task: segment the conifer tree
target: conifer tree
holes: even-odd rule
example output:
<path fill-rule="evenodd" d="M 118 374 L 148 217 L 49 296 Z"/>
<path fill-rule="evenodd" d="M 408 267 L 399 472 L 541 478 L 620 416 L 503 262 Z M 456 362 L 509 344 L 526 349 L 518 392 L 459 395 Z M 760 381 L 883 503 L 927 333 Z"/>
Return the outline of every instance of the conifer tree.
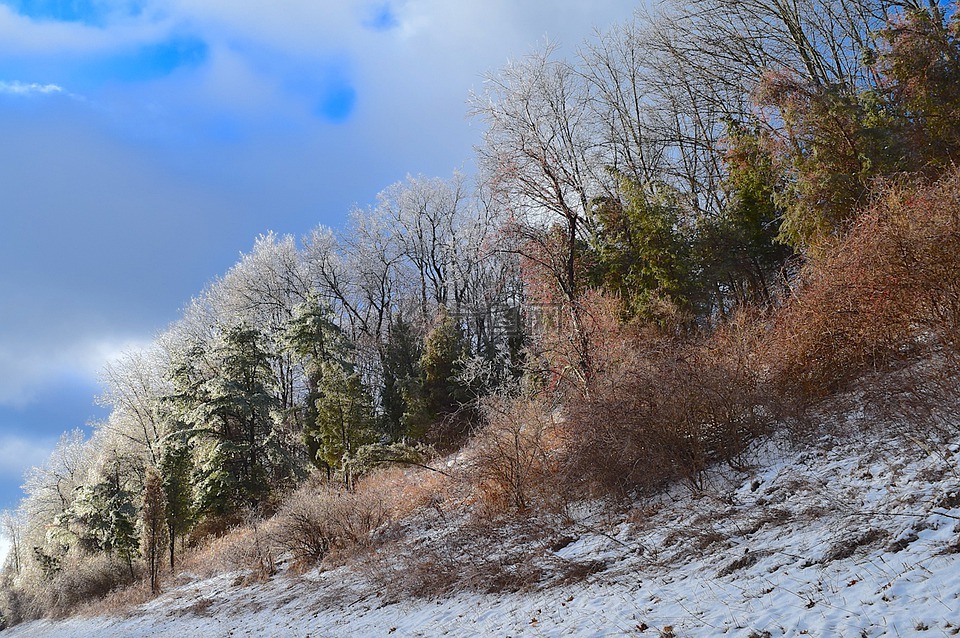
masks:
<path fill-rule="evenodd" d="M 470 390 L 459 378 L 469 354 L 469 344 L 460 326 L 445 308 L 441 308 L 435 325 L 425 338 L 423 352 L 419 362 L 419 377 L 408 391 L 407 402 L 410 410 L 404 415 L 405 430 L 416 439 L 428 434 L 431 428 L 449 420 L 460 412 L 472 400 Z"/>
<path fill-rule="evenodd" d="M 411 325 L 401 316 L 397 316 L 390 327 L 382 358 L 383 384 L 380 400 L 382 409 L 381 430 L 393 441 L 398 441 L 410 434 L 405 426 L 403 415 L 409 411 L 409 400 L 412 389 L 420 374 L 419 361 L 422 354 L 420 345 Z"/>
<path fill-rule="evenodd" d="M 315 426 L 307 431 L 306 435 L 314 440 L 319 461 L 328 469 L 328 473 L 345 468 L 345 464 L 361 446 L 371 443 L 375 440 L 375 424 L 372 400 L 357 373 L 339 364 L 327 362 L 324 366 L 322 382 L 319 388 L 319 397 L 316 402 L 317 418 Z M 345 483 L 351 484 L 350 471 L 345 471 Z"/>
<path fill-rule="evenodd" d="M 306 392 L 297 418 L 303 433 L 303 438 L 309 460 L 319 467 L 321 463 L 319 459 L 318 439 L 308 433 L 315 431 L 318 417 L 317 404 L 323 379 L 324 365 L 332 361 L 343 363 L 349 350 L 349 345 L 343 332 L 332 320 L 329 308 L 325 307 L 313 293 L 305 303 L 297 307 L 284 335 L 285 347 L 300 359 L 303 367 Z"/>
<path fill-rule="evenodd" d="M 182 540 L 189 530 L 193 519 L 193 487 L 191 483 L 191 476 L 193 469 L 193 460 L 189 435 L 184 425 L 180 423 L 166 436 L 161 447 L 158 468 L 164 494 L 169 556 L 169 564 L 171 572 L 175 569 L 176 541 L 179 536 Z"/>

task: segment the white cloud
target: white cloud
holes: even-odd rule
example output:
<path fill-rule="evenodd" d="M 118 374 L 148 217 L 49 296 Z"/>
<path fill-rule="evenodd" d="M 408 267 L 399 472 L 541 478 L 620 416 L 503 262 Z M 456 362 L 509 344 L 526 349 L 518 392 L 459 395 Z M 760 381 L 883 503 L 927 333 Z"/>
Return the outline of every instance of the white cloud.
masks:
<path fill-rule="evenodd" d="M 56 439 L 49 438 L 35 439 L 29 439 L 18 435 L 7 434 L 0 436 L 0 476 L 10 479 L 22 479 L 26 471 L 32 467 L 43 465 L 49 457 L 56 443 Z"/>
<path fill-rule="evenodd" d="M 88 54 L 114 50 L 143 42 L 155 41 L 174 27 L 167 20 L 150 17 L 139 19 L 126 19 L 107 28 L 95 27 L 73 22 L 35 21 L 18 14 L 6 4 L 0 4 L 0 53 L 22 56 L 26 54 L 55 55 Z"/>
<path fill-rule="evenodd" d="M 0 81 L 0 93 L 21 96 L 37 95 L 35 94 L 46 95 L 64 93 L 64 89 L 56 84 L 23 83 L 18 81 L 8 82 L 4 81 Z"/>
<path fill-rule="evenodd" d="M 107 363 L 117 359 L 125 352 L 147 347 L 149 340 L 129 338 L 125 339 L 92 339 L 69 345 L 50 343 L 41 345 L 29 344 L 19 347 L 0 342 L 0 405 L 22 408 L 30 404 L 38 392 L 46 385 L 64 378 L 80 378 L 95 384 L 100 372 Z M 0 473 L 7 459 L 13 458 L 6 444 L 0 438 Z"/>

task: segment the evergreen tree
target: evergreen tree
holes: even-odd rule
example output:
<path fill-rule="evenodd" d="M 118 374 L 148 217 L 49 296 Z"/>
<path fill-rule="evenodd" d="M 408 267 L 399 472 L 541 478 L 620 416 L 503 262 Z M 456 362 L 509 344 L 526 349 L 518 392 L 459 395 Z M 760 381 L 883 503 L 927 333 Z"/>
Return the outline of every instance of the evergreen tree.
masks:
<path fill-rule="evenodd" d="M 164 494 L 169 556 L 169 564 L 171 572 L 175 569 L 176 540 L 179 536 L 182 543 L 192 524 L 193 518 L 193 505 L 191 477 L 193 469 L 193 456 L 188 432 L 181 423 L 176 425 L 163 441 L 159 456 L 159 469 Z"/>
<path fill-rule="evenodd" d="M 702 300 L 700 284 L 697 278 L 699 270 L 694 260 L 692 232 L 678 193 L 664 184 L 639 185 L 625 179 L 621 183 L 622 199 L 604 199 L 595 203 L 594 214 L 601 230 L 593 236 L 594 252 L 593 277 L 596 282 L 621 295 L 627 315 L 644 317 L 661 323 L 673 322 L 677 315 L 689 318 L 695 315 Z"/>
<path fill-rule="evenodd" d="M 183 420 L 190 428 L 196 451 L 193 479 L 197 513 L 224 515 L 246 506 L 256 506 L 269 496 L 271 488 L 268 478 L 276 475 L 275 468 L 268 466 L 271 456 L 266 449 L 273 426 L 272 412 L 279 404 L 270 391 L 272 373 L 261 333 L 257 330 L 241 324 L 222 331 L 220 348 L 205 356 L 202 350 L 193 350 L 175 372 L 174 381 L 176 392 L 170 399 L 174 416 Z M 215 369 L 204 375 L 198 372 L 200 358 L 214 360 Z"/>
<path fill-rule="evenodd" d="M 417 381 L 420 374 L 419 361 L 422 354 L 420 344 L 410 324 L 398 315 L 391 324 L 382 356 L 383 386 L 381 393 L 381 429 L 391 441 L 398 441 L 410 434 L 405 426 L 403 415 L 409 411 L 408 399 L 413 386 Z"/>
<path fill-rule="evenodd" d="M 91 553 L 102 552 L 119 557 L 127 564 L 131 577 L 133 576 L 133 559 L 137 556 L 139 543 L 136 531 L 136 518 L 137 512 L 132 495 L 125 487 L 119 465 L 116 461 L 111 469 L 97 484 L 80 486 L 72 504 L 59 518 L 61 524 L 76 541 L 81 550 Z"/>
<path fill-rule="evenodd" d="M 308 433 L 316 429 L 318 416 L 317 402 L 320 397 L 320 388 L 323 381 L 324 364 L 332 362 L 344 363 L 350 348 L 346 338 L 341 329 L 332 321 L 330 311 L 312 293 L 305 304 L 298 306 L 285 331 L 284 338 L 286 348 L 301 360 L 304 372 L 306 391 L 302 406 L 298 410 L 297 420 L 303 433 L 303 438 L 309 460 L 319 467 L 322 463 L 319 455 L 318 439 Z"/>
<path fill-rule="evenodd" d="M 307 431 L 306 435 L 314 440 L 319 461 L 330 471 L 344 469 L 344 464 L 360 447 L 376 440 L 374 427 L 375 423 L 372 400 L 357 373 L 339 364 L 327 362 L 324 366 L 322 380 L 319 390 L 319 397 L 316 402 L 317 418 L 315 426 Z M 345 481 L 351 485 L 349 472 L 345 472 Z"/>
<path fill-rule="evenodd" d="M 713 293 L 720 314 L 724 315 L 728 305 L 768 301 L 773 295 L 772 287 L 778 272 L 793 251 L 778 239 L 783 211 L 778 202 L 777 192 L 782 189 L 782 177 L 776 169 L 766 134 L 759 127 L 752 130 L 740 122 L 730 121 L 728 125 L 728 149 L 725 158 L 727 173 L 724 183 L 728 203 L 719 216 L 702 220 L 698 224 L 694 258 L 702 266 L 705 294 Z"/>
<path fill-rule="evenodd" d="M 469 344 L 460 326 L 445 308 L 441 308 L 435 324 L 424 340 L 423 353 L 419 362 L 419 377 L 409 389 L 406 398 L 408 410 L 403 419 L 405 431 L 414 438 L 422 438 L 430 433 L 431 428 L 445 423 L 453 427 L 455 436 L 463 435 L 462 427 L 470 422 L 470 415 L 463 411 L 473 399 L 470 389 L 460 379 L 464 364 L 469 356 Z M 443 437 L 443 433 L 438 431 L 432 434 Z"/>

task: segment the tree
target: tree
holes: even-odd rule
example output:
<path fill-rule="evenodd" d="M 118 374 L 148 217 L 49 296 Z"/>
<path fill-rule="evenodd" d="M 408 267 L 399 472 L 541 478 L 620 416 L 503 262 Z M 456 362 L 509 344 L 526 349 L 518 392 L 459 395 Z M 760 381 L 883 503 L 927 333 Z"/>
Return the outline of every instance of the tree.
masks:
<path fill-rule="evenodd" d="M 23 534 L 24 523 L 22 513 L 13 511 L 5 510 L 0 517 L 0 528 L 10 544 L 9 552 L 5 564 L 0 565 L 0 570 L 5 570 L 9 564 L 15 575 L 19 575 L 23 566 L 24 557 L 22 552 Z"/>
<path fill-rule="evenodd" d="M 136 531 L 136 507 L 131 493 L 126 489 L 118 462 L 114 462 L 108 472 L 96 483 L 81 486 L 74 501 L 59 519 L 60 526 L 74 539 L 81 550 L 89 553 L 102 552 L 117 556 L 125 562 L 132 578 L 133 574 L 133 559 L 137 556 L 139 543 Z"/>
<path fill-rule="evenodd" d="M 881 45 L 875 67 L 881 78 L 879 92 L 889 104 L 902 128 L 903 148 L 910 153 L 911 164 L 919 171 L 936 176 L 938 172 L 960 161 L 960 21 L 954 7 L 950 10 L 938 2 L 930 2 L 925 6 L 907 4 L 903 15 L 889 22 L 881 32 Z"/>
<path fill-rule="evenodd" d="M 552 225 L 551 217 L 558 216 L 564 232 L 563 252 L 555 262 L 542 261 L 567 301 L 574 302 L 577 297 L 576 268 L 579 242 L 590 229 L 590 201 L 603 193 L 599 180 L 603 175 L 593 156 L 597 148 L 597 136 L 588 106 L 591 98 L 588 87 L 570 64 L 553 59 L 555 47 L 549 45 L 517 63 L 510 63 L 497 74 L 487 77 L 484 93 L 471 96 L 472 114 L 481 117 L 488 124 L 478 154 L 487 187 L 496 195 L 502 206 L 513 213 L 518 230 L 537 240 L 539 234 L 531 231 Z"/>
<path fill-rule="evenodd" d="M 380 398 L 382 414 L 381 419 L 382 423 L 381 430 L 393 441 L 398 441 L 413 434 L 408 430 L 403 416 L 410 410 L 409 401 L 414 386 L 420 374 L 419 361 L 422 353 L 421 345 L 412 327 L 402 316 L 398 315 L 391 324 L 385 345 L 382 365 L 383 375 L 383 385 Z"/>
<path fill-rule="evenodd" d="M 219 342 L 211 349 L 198 345 L 186 349 L 173 371 L 174 393 L 166 400 L 174 425 L 178 420 L 188 427 L 186 433 L 173 435 L 190 437 L 195 449 L 194 485 L 197 514 L 225 515 L 247 506 L 256 506 L 266 498 L 279 478 L 287 477 L 291 470 L 283 454 L 271 454 L 271 448 L 277 446 L 271 436 L 273 426 L 272 413 L 279 405 L 269 386 L 272 377 L 267 353 L 262 345 L 263 336 L 259 331 L 241 323 L 220 331 Z"/>
<path fill-rule="evenodd" d="M 777 194 L 782 190 L 784 177 L 777 169 L 766 132 L 758 127 L 751 128 L 738 121 L 728 121 L 727 149 L 724 159 L 726 174 L 722 184 L 726 192 L 726 203 L 719 215 L 701 220 L 697 229 L 696 258 L 702 265 L 705 291 L 714 293 L 719 314 L 725 316 L 728 301 L 740 305 L 751 303 L 769 303 L 774 297 L 774 283 L 781 269 L 793 252 L 790 247 L 780 241 L 780 227 L 784 213 Z"/>
<path fill-rule="evenodd" d="M 286 346 L 299 360 L 304 371 L 305 391 L 301 405 L 297 408 L 299 427 L 307 452 L 309 460 L 316 465 L 319 463 L 317 441 L 307 433 L 314 428 L 318 419 L 317 405 L 323 380 L 324 364 L 331 362 L 344 363 L 350 347 L 341 329 L 333 322 L 330 310 L 322 304 L 315 294 L 310 294 L 307 301 L 297 307 L 285 331 L 284 338 Z"/>
<path fill-rule="evenodd" d="M 462 330 L 455 318 L 448 313 L 445 308 L 441 308 L 434 325 L 424 340 L 423 353 L 419 362 L 420 375 L 416 383 L 411 386 L 406 399 L 409 410 L 404 416 L 404 428 L 412 438 L 421 438 L 429 434 L 433 438 L 443 438 L 443 430 L 455 425 L 453 432 L 455 439 L 463 434 L 462 426 L 470 422 L 469 418 L 463 418 L 462 412 L 473 399 L 469 388 L 462 383 L 459 377 L 469 353 L 469 347 Z M 441 424 L 448 427 L 437 429 Z"/>
<path fill-rule="evenodd" d="M 145 487 L 140 515 L 141 525 L 141 553 L 145 561 L 150 582 L 151 590 L 155 594 L 158 590 L 158 578 L 160 570 L 169 541 L 166 500 L 161 477 L 155 468 L 150 468 L 147 473 Z"/>
<path fill-rule="evenodd" d="M 622 188 L 626 198 L 625 202 L 607 200 L 598 203 L 596 213 L 602 232 L 597 233 L 595 244 L 596 260 L 594 274 L 605 287 L 621 296 L 628 313 L 663 324 L 674 319 L 679 314 L 690 318 L 694 315 L 700 291 L 696 279 L 697 271 L 692 252 L 692 231 L 677 193 L 668 187 L 655 184 L 643 186 L 625 182 Z"/>
<path fill-rule="evenodd" d="M 375 440 L 375 422 L 372 401 L 358 374 L 340 364 L 329 362 L 324 364 L 323 374 L 316 403 L 317 413 L 316 424 L 307 430 L 306 435 L 314 440 L 318 458 L 328 469 L 329 474 L 334 470 L 345 469 L 344 481 L 349 487 L 352 483 L 349 471 L 344 464 L 361 446 L 371 443 Z"/>
<path fill-rule="evenodd" d="M 165 510 L 169 556 L 169 564 L 171 572 L 175 569 L 176 543 L 178 536 L 182 543 L 193 522 L 193 487 L 191 480 L 193 469 L 193 453 L 188 431 L 183 423 L 171 422 L 168 433 L 164 438 L 161 446 L 158 470 L 161 480 Z"/>

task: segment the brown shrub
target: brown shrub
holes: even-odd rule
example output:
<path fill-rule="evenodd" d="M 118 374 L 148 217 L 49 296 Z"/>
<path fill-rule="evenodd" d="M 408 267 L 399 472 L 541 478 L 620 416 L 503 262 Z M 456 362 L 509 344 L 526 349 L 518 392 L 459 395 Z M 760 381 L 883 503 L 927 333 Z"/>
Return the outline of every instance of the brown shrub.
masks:
<path fill-rule="evenodd" d="M 37 590 L 32 598 L 33 604 L 37 606 L 28 613 L 26 617 L 33 618 L 48 616 L 58 618 L 65 617 L 84 605 L 103 598 L 112 592 L 131 583 L 133 579 L 125 562 L 117 558 L 100 554 L 91 556 L 75 557 L 51 579 L 36 585 Z"/>
<path fill-rule="evenodd" d="M 344 550 L 369 547 L 377 531 L 391 521 L 390 514 L 383 497 L 374 490 L 364 489 L 362 483 L 353 491 L 326 483 L 310 483 L 293 494 L 276 517 L 276 539 L 282 549 L 291 553 L 295 561 L 305 565 L 317 563 L 334 550 Z"/>
<path fill-rule="evenodd" d="M 519 511 L 526 510 L 535 496 L 544 494 L 544 479 L 555 471 L 554 465 L 559 445 L 559 429 L 554 416 L 554 409 L 540 397 L 523 395 L 519 396 L 494 395 L 483 401 L 483 411 L 486 423 L 476 436 L 470 447 L 472 479 L 478 486 L 481 497 L 486 504 L 495 508 L 512 507 Z"/>
<path fill-rule="evenodd" d="M 445 502 L 454 497 L 455 490 L 458 486 L 451 475 L 443 468 L 440 460 L 428 460 L 424 467 L 399 465 L 382 467 L 364 477 L 357 485 L 357 489 L 371 495 L 376 494 L 386 508 L 390 521 L 400 521 L 425 508 L 441 508 Z"/>
<path fill-rule="evenodd" d="M 780 407 L 764 389 L 752 355 L 759 335 L 754 321 L 733 322 L 707 340 L 680 343 L 666 338 L 635 339 L 631 356 L 597 376 L 587 399 L 571 403 L 564 425 L 567 457 L 564 465 L 565 485 L 606 493 L 625 494 L 635 490 L 653 490 L 672 480 L 683 479 L 699 487 L 705 468 L 717 461 L 738 462 L 751 439 L 769 428 Z"/>
<path fill-rule="evenodd" d="M 960 171 L 954 171 L 932 186 L 898 183 L 886 185 L 874 204 L 862 214 L 844 237 L 826 245 L 804 269 L 796 293 L 775 319 L 764 357 L 783 390 L 816 399 L 840 390 L 870 370 L 886 370 L 898 361 L 914 356 L 923 347 L 933 342 L 952 352 L 957 352 L 960 323 Z"/>
<path fill-rule="evenodd" d="M 281 550 L 276 541 L 277 531 L 277 523 L 273 520 L 261 520 L 257 514 L 248 514 L 244 522 L 218 536 L 208 536 L 203 542 L 189 550 L 178 565 L 180 570 L 203 577 L 209 577 L 220 573 L 238 570 L 252 570 L 253 576 L 260 579 L 268 578 L 274 573 L 276 560 Z"/>

